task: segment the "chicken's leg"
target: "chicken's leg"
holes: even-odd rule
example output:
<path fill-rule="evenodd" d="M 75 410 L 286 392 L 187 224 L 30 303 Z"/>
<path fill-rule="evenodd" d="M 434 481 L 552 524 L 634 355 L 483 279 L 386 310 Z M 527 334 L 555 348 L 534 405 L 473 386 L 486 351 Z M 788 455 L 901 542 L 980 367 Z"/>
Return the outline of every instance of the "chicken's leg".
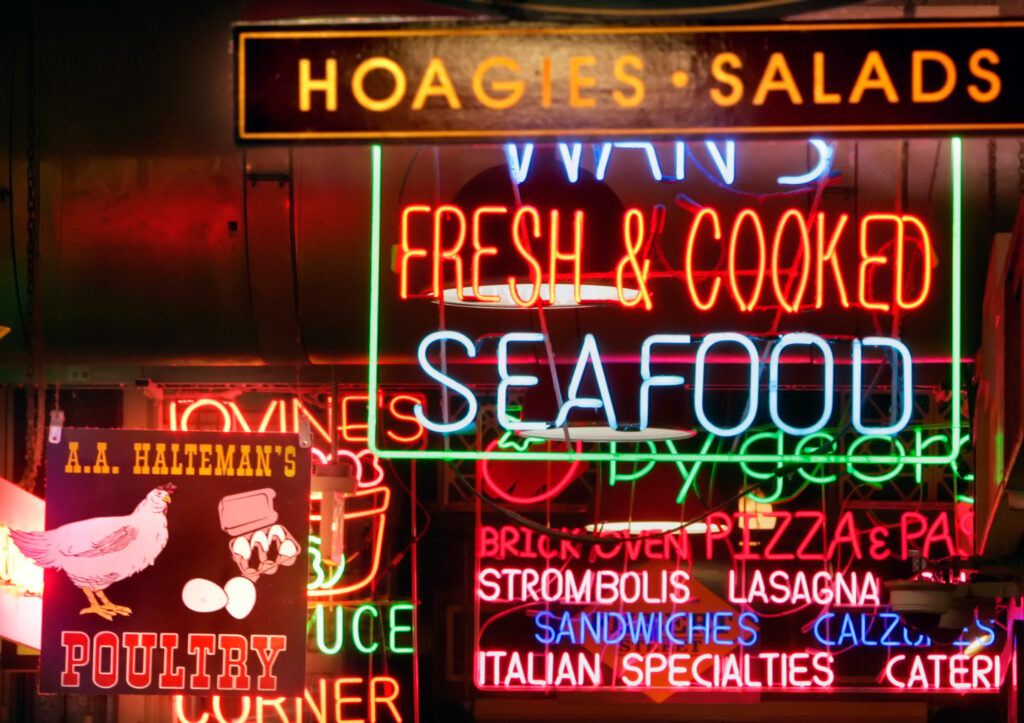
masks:
<path fill-rule="evenodd" d="M 84 608 L 80 611 L 80 614 L 94 613 L 109 621 L 113 621 L 113 611 L 107 609 L 99 603 L 93 590 L 87 587 L 81 588 L 87 597 L 90 603 L 90 607 Z"/>
<path fill-rule="evenodd" d="M 132 610 L 128 607 L 116 605 L 109 601 L 103 590 L 97 590 L 96 594 L 104 608 L 105 609 L 113 613 L 126 616 L 131 614 Z"/>

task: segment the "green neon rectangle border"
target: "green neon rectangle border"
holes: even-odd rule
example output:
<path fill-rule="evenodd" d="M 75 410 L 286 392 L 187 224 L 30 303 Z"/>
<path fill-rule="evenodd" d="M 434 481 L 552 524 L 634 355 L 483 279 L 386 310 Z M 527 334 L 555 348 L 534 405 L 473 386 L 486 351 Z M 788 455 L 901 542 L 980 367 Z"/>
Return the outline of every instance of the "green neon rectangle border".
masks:
<path fill-rule="evenodd" d="M 890 465 L 899 463 L 910 464 L 945 465 L 954 462 L 959 455 L 962 433 L 960 415 L 956 412 L 951 422 L 950 454 L 944 455 L 849 455 L 681 453 L 662 452 L 545 452 L 422 450 L 385 450 L 377 446 L 378 413 L 377 405 L 368 403 L 368 449 L 381 458 L 417 460 L 535 460 L 539 461 L 580 460 L 599 462 L 645 462 L 649 461 L 768 464 L 863 464 Z M 951 341 L 952 376 L 951 387 L 953 400 L 959 399 L 961 392 L 961 362 L 960 353 L 961 331 L 962 199 L 962 139 L 954 136 L 950 141 L 952 200 Z M 378 395 L 381 221 L 382 145 L 371 145 L 371 234 L 369 332 L 368 399 L 376 399 Z M 954 400 L 954 413 L 959 408 Z"/>

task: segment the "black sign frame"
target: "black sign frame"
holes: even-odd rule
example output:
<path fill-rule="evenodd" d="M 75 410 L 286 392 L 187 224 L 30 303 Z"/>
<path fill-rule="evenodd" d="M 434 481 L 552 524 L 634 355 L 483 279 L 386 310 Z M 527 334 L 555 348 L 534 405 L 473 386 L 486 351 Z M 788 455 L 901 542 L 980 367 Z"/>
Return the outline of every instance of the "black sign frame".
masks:
<path fill-rule="evenodd" d="M 935 21 L 643 27 L 510 24 L 498 26 L 436 20 L 415 25 L 239 25 L 234 28 L 235 133 L 238 143 L 446 143 L 722 136 L 765 137 L 819 135 L 883 135 L 1018 134 L 1024 130 L 1024 80 L 1015 71 L 1024 63 L 1024 21 Z M 299 110 L 302 58 L 308 59 L 306 95 L 309 109 Z M 337 80 L 332 111 L 323 81 Z M 374 57 L 386 61 L 360 66 Z M 354 92 L 357 74 L 362 95 Z"/>

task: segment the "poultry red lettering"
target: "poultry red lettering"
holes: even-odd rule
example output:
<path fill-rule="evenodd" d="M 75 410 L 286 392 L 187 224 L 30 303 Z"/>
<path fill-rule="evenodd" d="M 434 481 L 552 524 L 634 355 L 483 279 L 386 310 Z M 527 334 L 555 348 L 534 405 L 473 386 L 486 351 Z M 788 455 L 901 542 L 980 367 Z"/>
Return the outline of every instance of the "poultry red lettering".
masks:
<path fill-rule="evenodd" d="M 213 683 L 211 668 L 219 663 L 220 671 L 216 678 L 216 688 L 222 690 L 250 691 L 252 686 L 251 665 L 260 671 L 256 678 L 257 688 L 265 692 L 277 689 L 277 677 L 274 671 L 275 664 L 286 647 L 286 637 L 282 635 L 255 634 L 250 636 L 227 634 L 192 633 L 187 637 L 185 660 L 179 660 L 179 636 L 173 633 L 100 631 L 93 636 L 83 631 L 62 631 L 61 640 L 64 651 L 64 665 L 60 683 L 67 688 L 81 687 L 84 673 L 96 687 L 112 688 L 122 678 L 135 688 L 144 689 L 152 683 L 154 670 L 161 671 L 157 677 L 158 686 L 165 691 L 184 688 L 186 674 L 190 675 L 191 688 L 210 689 Z"/>

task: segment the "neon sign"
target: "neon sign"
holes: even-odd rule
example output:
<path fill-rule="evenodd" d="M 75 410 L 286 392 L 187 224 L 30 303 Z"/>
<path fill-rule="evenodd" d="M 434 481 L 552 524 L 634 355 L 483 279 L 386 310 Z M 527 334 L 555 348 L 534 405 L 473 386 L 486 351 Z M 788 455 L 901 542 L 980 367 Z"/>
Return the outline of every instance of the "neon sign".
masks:
<path fill-rule="evenodd" d="M 523 526 L 481 524 L 477 531 L 476 595 L 479 612 L 474 667 L 476 685 L 485 690 L 542 690 L 563 689 L 677 691 L 682 689 L 812 691 L 845 687 L 841 656 L 855 649 L 860 661 L 875 661 L 882 691 L 992 692 L 999 689 L 1005 669 L 997 651 L 1006 644 L 1003 625 L 980 617 L 954 641 L 942 643 L 910 627 L 898 613 L 887 611 L 882 569 L 902 569 L 890 563 L 920 555 L 934 560 L 970 554 L 971 529 L 949 511 L 905 512 L 881 525 L 865 514 L 847 511 L 831 524 L 820 511 L 769 512 L 776 524 L 759 528 L 749 525 L 753 512 L 719 513 L 708 519 L 708 531 L 693 540 L 684 527 L 666 534 L 616 540 L 625 533 L 597 532 L 605 544 L 589 544 L 573 539 L 554 539 Z M 790 615 L 805 638 L 782 645 L 771 620 Z"/>
<path fill-rule="evenodd" d="M 755 208 L 743 209 L 726 226 L 719 211 L 707 206 L 695 215 L 686 236 L 682 271 L 667 275 L 680 281 L 688 296 L 660 297 L 668 304 L 687 297 L 696 309 L 705 312 L 725 306 L 727 296 L 738 311 L 749 312 L 777 306 L 792 314 L 808 309 L 824 309 L 826 292 L 836 296 L 841 307 L 885 311 L 919 309 L 932 292 L 932 260 L 935 254 L 929 230 L 920 218 L 911 214 L 871 213 L 862 217 L 854 239 L 858 254 L 855 268 L 845 270 L 840 262 L 850 218 L 845 212 L 831 219 L 822 211 L 808 219 L 795 207 L 784 211 L 772 228 Z M 453 288 L 459 301 L 507 306 L 507 300 L 490 292 L 482 277 L 501 274 L 500 269 L 525 265 L 530 269 L 525 277 L 506 277 L 515 306 L 526 308 L 555 303 L 561 281 L 558 263 L 571 263 L 571 286 L 575 303 L 582 303 L 587 221 L 584 209 L 542 212 L 535 207 L 482 206 L 471 211 L 452 204 L 432 205 L 412 204 L 401 209 L 400 240 L 396 263 L 401 298 L 443 298 L 446 288 Z M 645 311 L 654 308 L 648 288 L 651 260 L 637 258 L 645 238 L 645 214 L 634 207 L 623 214 L 619 263 L 589 274 L 614 279 L 618 302 L 627 309 L 642 303 Z M 694 254 L 706 245 L 722 248 L 729 257 L 725 269 L 696 270 Z M 874 267 L 889 267 L 893 280 L 891 297 L 878 297 L 873 289 Z M 783 264 L 783 251 L 795 238 L 798 242 L 799 273 L 795 291 L 787 291 L 791 275 L 788 258 Z M 911 252 L 921 255 L 920 289 L 907 291 L 908 257 Z M 572 218 L 571 252 L 560 251 L 560 219 L 563 212 Z M 424 263 L 432 273 L 429 291 L 416 293 L 413 272 Z M 756 250 L 757 263 L 751 268 L 741 267 L 740 252 L 752 244 Z M 872 249 L 881 234 L 896 234 L 888 254 Z M 511 239 L 511 247 L 485 243 L 496 235 L 505 234 Z M 540 257 L 531 247 L 539 240 L 548 248 L 547 259 Z M 806 297 L 813 280 L 813 297 Z"/>
<path fill-rule="evenodd" d="M 961 397 L 961 142 L 950 139 L 951 231 L 940 237 L 932 221 L 912 213 L 873 211 L 856 218 L 830 210 L 805 211 L 784 201 L 773 209 L 685 203 L 693 216 L 681 219 L 672 258 L 656 261 L 650 246 L 660 227 L 655 212 L 623 204 L 620 228 L 591 228 L 591 209 L 574 206 L 549 208 L 524 196 L 523 204 L 408 203 L 394 215 L 398 240 L 391 281 L 384 276 L 381 246 L 381 148 L 372 148 L 373 248 L 370 306 L 369 386 L 372 395 L 383 387 L 379 356 L 382 296 L 393 289 L 398 305 L 444 301 L 529 309 L 600 301 L 621 314 L 680 312 L 694 324 L 648 331 L 623 352 L 621 336 L 651 326 L 616 322 L 615 353 L 598 324 L 578 331 L 572 368 L 558 381 L 556 411 L 539 416 L 527 406 L 519 419 L 508 408 L 533 389 L 546 389 L 551 372 L 541 361 L 554 348 L 565 365 L 565 343 L 551 332 L 521 325 L 516 315 L 490 315 L 503 329 L 472 339 L 453 311 L 443 328 L 406 339 L 406 352 L 419 361 L 416 380 L 431 389 L 413 412 L 424 432 L 424 448 L 402 449 L 388 441 L 377 410 L 369 410 L 368 447 L 383 458 L 637 463 L 674 462 L 686 478 L 680 501 L 701 464 L 741 463 L 747 476 L 767 482 L 756 497 L 766 503 L 784 494 L 775 470 L 798 468 L 801 480 L 822 485 L 846 472 L 872 485 L 882 485 L 906 468 L 920 481 L 925 466 L 955 466 L 966 438 L 960 414 L 953 414 L 946 429 L 925 431 L 914 415 L 913 394 L 921 365 L 946 365 L 951 398 Z M 697 434 L 690 439 L 634 445 L 600 443 L 577 448 L 486 444 L 478 450 L 445 442 L 441 438 L 469 431 L 486 401 L 478 397 L 480 364 L 494 368 L 486 388 L 495 386 L 500 430 L 524 436 L 596 419 L 612 430 L 642 431 L 659 425 L 659 411 L 684 405 L 681 415 Z M 937 305 L 948 300 L 949 356 L 923 356 L 903 339 L 883 335 L 829 334 L 816 329 L 843 317 L 858 329 L 865 314 L 912 316 Z M 708 393 L 709 374 L 739 359 L 747 384 L 734 390 L 742 415 L 725 415 Z M 820 391 L 813 416 L 788 405 L 785 370 L 791 362 L 808 366 Z M 505 147 L 512 178 L 528 193 L 539 151 L 528 146 Z M 882 364 L 891 369 L 895 388 L 887 415 L 875 405 L 876 373 Z M 633 141 L 599 145 L 597 160 L 623 152 L 645 159 L 655 178 L 647 144 Z M 631 393 L 607 373 L 610 358 L 638 365 L 640 377 Z M 734 319 L 748 328 L 774 317 L 784 328 L 767 333 L 714 329 L 711 316 Z M 583 186 L 570 180 L 583 147 L 568 143 L 556 148 L 567 187 Z M 831 147 L 811 142 L 811 171 L 832 172 L 834 155 L 818 170 Z M 613 234 L 600 250 L 589 239 L 599 232 Z M 724 165 L 728 165 L 728 145 L 716 145 Z M 786 172 L 774 178 L 803 180 Z M 589 268 L 600 255 L 604 266 Z M 738 437 L 739 444 L 715 444 Z M 850 429 L 836 426 L 849 417 Z"/>
<path fill-rule="evenodd" d="M 758 411 L 760 356 L 753 339 L 743 334 L 725 332 L 706 335 L 697 346 L 693 375 L 693 410 L 702 428 L 719 437 L 735 437 L 745 434 L 754 424 Z M 773 425 L 788 433 L 804 437 L 819 433 L 832 418 L 835 358 L 830 346 L 821 336 L 804 333 L 783 334 L 773 348 L 769 364 L 769 414 Z M 893 435 L 903 430 L 911 420 L 913 359 L 909 350 L 900 340 L 881 337 L 867 337 L 862 340 L 854 339 L 851 345 L 853 389 L 851 410 L 853 427 L 862 435 Z M 539 344 L 547 339 L 542 333 L 514 332 L 501 335 L 498 345 L 498 423 L 507 431 L 526 432 L 565 426 L 575 409 L 601 410 L 609 427 L 617 428 L 619 419 L 609 386 L 596 336 L 588 334 L 584 337 L 563 402 L 553 420 L 517 420 L 507 414 L 509 391 L 538 385 L 537 375 L 510 374 L 508 352 L 511 345 Z M 825 381 L 821 414 L 814 424 L 799 429 L 782 419 L 779 398 L 779 370 L 782 351 L 792 346 L 814 347 L 820 353 Z M 728 344 L 738 345 L 744 354 L 748 372 L 746 414 L 737 424 L 725 427 L 712 420 L 706 410 L 705 382 L 712 350 Z M 436 331 L 425 337 L 418 347 L 417 356 L 424 374 L 463 399 L 466 405 L 461 416 L 449 422 L 428 418 L 422 402 L 412 408 L 416 418 L 428 431 L 445 435 L 466 428 L 476 416 L 479 405 L 476 396 L 469 387 L 436 367 L 430 359 L 431 351 L 447 342 L 457 342 L 470 360 L 479 354 L 471 339 L 458 330 Z M 899 411 L 890 425 L 868 427 L 862 417 L 864 348 L 891 350 L 901 359 L 899 386 L 901 390 Z M 691 336 L 658 334 L 645 338 L 641 348 L 641 377 L 639 418 L 641 431 L 648 426 L 652 388 L 683 387 L 686 378 L 679 375 L 652 374 L 652 349 L 657 345 L 685 346 L 691 343 Z M 599 392 L 598 396 L 580 396 L 580 389 L 585 377 L 593 379 Z"/>
<path fill-rule="evenodd" d="M 282 723 L 301 723 L 309 716 L 318 723 L 341 723 L 345 721 L 368 720 L 372 723 L 401 723 L 404 719 L 396 703 L 401 693 L 400 681 L 389 675 L 366 676 L 347 676 L 330 679 L 321 678 L 305 689 L 303 697 L 287 698 L 283 697 L 269 698 L 257 696 L 232 696 L 230 704 L 220 695 L 211 696 L 209 710 L 202 711 L 197 717 L 191 717 L 184 696 L 176 695 L 173 699 L 174 723 L 235 723 L 248 720 L 254 715 L 258 721 L 279 719 Z M 350 718 L 346 716 L 363 714 L 361 718 Z"/>
<path fill-rule="evenodd" d="M 373 630 L 377 626 L 388 629 L 383 638 L 383 644 L 388 652 L 399 654 L 413 654 L 411 635 L 413 630 L 412 615 L 414 608 L 411 603 L 391 603 L 386 613 L 377 605 L 365 603 L 347 611 L 349 620 L 345 622 L 346 610 L 342 604 L 333 605 L 333 613 L 328 613 L 325 605 L 317 604 L 313 612 L 316 644 L 320 652 L 327 655 L 334 655 L 343 651 L 346 637 L 361 654 L 372 654 L 382 646 L 382 641 L 374 640 Z"/>

